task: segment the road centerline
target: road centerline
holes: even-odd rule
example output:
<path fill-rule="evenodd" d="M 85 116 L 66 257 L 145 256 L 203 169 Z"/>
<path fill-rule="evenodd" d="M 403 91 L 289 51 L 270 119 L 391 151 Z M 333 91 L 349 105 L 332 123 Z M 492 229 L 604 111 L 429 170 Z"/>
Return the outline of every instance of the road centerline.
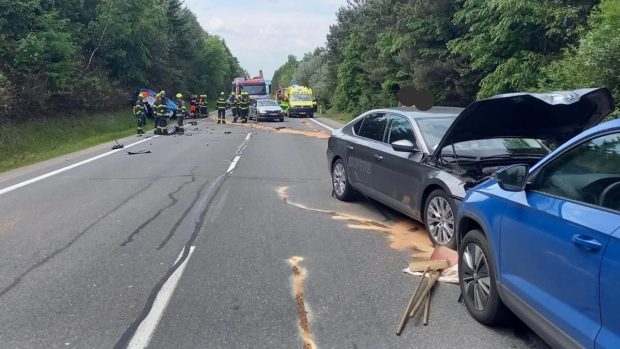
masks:
<path fill-rule="evenodd" d="M 178 284 L 188 262 L 195 249 L 195 246 L 191 246 L 187 256 L 165 282 L 158 293 L 148 314 L 138 327 L 127 348 L 136 349 L 147 348 L 153 335 Z M 175 261 L 175 264 L 179 262 L 184 253 L 183 249 Z"/>

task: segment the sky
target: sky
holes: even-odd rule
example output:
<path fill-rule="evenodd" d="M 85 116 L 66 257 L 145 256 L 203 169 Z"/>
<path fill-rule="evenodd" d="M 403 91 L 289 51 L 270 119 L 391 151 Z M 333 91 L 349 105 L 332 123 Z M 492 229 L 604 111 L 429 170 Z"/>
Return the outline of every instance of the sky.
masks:
<path fill-rule="evenodd" d="M 346 0 L 231 0 L 227 1 L 217 0 L 185 0 L 186 6 L 194 12 L 203 28 L 211 34 L 218 35 L 224 39 L 232 52 L 239 60 L 242 67 L 248 71 L 251 76 L 256 76 L 262 68 L 265 79 L 271 79 L 275 70 L 285 63 L 289 54 L 294 54 L 298 59 L 302 58 L 304 53 L 312 51 L 317 47 L 324 46 L 330 25 L 335 23 L 337 9 L 346 4 Z"/>

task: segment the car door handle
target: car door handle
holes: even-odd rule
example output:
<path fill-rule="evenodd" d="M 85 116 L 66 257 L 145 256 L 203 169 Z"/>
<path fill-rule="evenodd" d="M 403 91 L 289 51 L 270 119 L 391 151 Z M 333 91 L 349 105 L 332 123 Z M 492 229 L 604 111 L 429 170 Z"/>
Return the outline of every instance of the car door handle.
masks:
<path fill-rule="evenodd" d="M 353 146 L 349 145 L 348 145 L 345 147 L 349 150 L 353 150 L 355 148 Z"/>
<path fill-rule="evenodd" d="M 601 249 L 602 245 L 599 241 L 582 235 L 577 234 L 572 236 L 572 242 L 576 245 L 590 251 L 597 251 Z"/>
<path fill-rule="evenodd" d="M 383 160 L 383 156 L 376 154 L 375 153 L 374 158 L 378 161 L 379 161 Z"/>

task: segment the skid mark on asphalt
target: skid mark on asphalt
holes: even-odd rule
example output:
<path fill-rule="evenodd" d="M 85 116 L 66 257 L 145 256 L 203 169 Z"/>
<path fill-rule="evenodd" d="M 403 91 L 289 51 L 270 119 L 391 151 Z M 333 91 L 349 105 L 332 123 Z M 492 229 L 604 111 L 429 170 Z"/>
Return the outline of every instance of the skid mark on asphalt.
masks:
<path fill-rule="evenodd" d="M 191 252 L 194 248 L 193 244 L 204 225 L 207 214 L 227 178 L 229 178 L 229 173 L 223 173 L 212 182 L 206 181 L 198 191 L 197 195 L 179 222 L 183 221 L 187 215 L 194 224 L 192 231 L 181 253 L 172 266 L 152 289 L 140 314 L 125 331 L 114 346 L 115 349 L 127 348 L 133 343 L 137 343 L 137 347 L 141 348 L 148 345 L 148 340 L 156 330 L 156 326 L 149 326 L 148 331 L 140 331 L 140 327 L 145 323 L 149 322 L 149 316 L 156 307 L 156 303 L 158 298 L 162 292 L 168 292 L 171 296 L 176 285 L 170 290 L 164 291 L 169 280 L 173 279 L 176 272 L 185 266 Z M 251 135 L 246 135 L 244 142 L 240 145 L 235 155 L 241 156 L 250 139 Z M 159 307 L 157 311 L 159 318 L 163 313 L 165 307 Z M 168 236 L 172 236 L 179 226 L 175 224 L 174 230 Z M 170 239 L 168 238 L 160 244 L 161 248 Z"/>
<path fill-rule="evenodd" d="M 373 231 L 385 234 L 389 240 L 389 246 L 394 249 L 400 251 L 408 251 L 413 253 L 415 259 L 428 259 L 433 250 L 433 246 L 422 226 L 412 220 L 405 219 L 394 222 L 381 222 L 370 218 L 347 214 L 331 210 L 320 209 L 309 207 L 303 204 L 291 201 L 289 197 L 288 187 L 281 186 L 277 188 L 278 195 L 283 201 L 292 206 L 309 211 L 330 215 L 335 220 L 346 222 L 348 227 L 352 229 Z"/>
<path fill-rule="evenodd" d="M 243 124 L 237 123 L 235 124 L 229 124 L 232 126 L 252 128 L 253 129 L 267 131 L 272 133 L 289 134 L 302 136 L 321 139 L 327 139 L 331 136 L 325 132 L 321 130 L 317 129 L 310 131 L 305 131 L 294 129 L 282 127 L 274 127 L 257 124 L 249 123 Z"/>
<path fill-rule="evenodd" d="M 293 273 L 292 286 L 298 313 L 299 322 L 302 338 L 304 343 L 303 348 L 306 349 L 315 349 L 317 348 L 310 328 L 309 313 L 304 297 L 304 282 L 307 276 L 307 270 L 299 264 L 304 260 L 303 257 L 293 256 L 288 261 L 292 268 Z"/>
<path fill-rule="evenodd" d="M 175 234 L 183 221 L 189 214 L 191 210 L 200 198 L 200 191 L 198 191 L 195 196 L 191 203 L 186 209 L 183 213 L 181 217 L 177 220 L 171 229 L 168 234 L 157 247 L 157 251 L 158 250 L 162 249 Z M 209 182 L 207 181 L 206 180 L 205 184 Z"/>
<path fill-rule="evenodd" d="M 56 250 L 51 254 L 31 266 L 13 279 L 15 280 L 9 285 L 1 290 L 0 291 L 0 297 L 4 296 L 9 291 L 21 282 L 23 278 L 31 272 L 47 262 L 70 247 L 80 238 L 101 221 L 120 209 L 126 204 L 143 192 L 151 188 L 159 179 L 159 177 L 157 177 L 148 184 L 132 194 L 119 204 L 93 222 L 79 233 L 64 246 Z"/>
<path fill-rule="evenodd" d="M 176 190 L 168 194 L 168 196 L 171 200 L 171 202 L 165 206 L 161 208 L 152 216 L 144 222 L 130 234 L 126 240 L 119 246 L 123 247 L 126 246 L 133 241 L 135 236 L 139 234 L 143 229 L 160 216 L 162 212 L 169 208 L 173 206 L 178 202 L 178 198 L 175 197 L 175 194 L 178 194 L 185 186 L 195 182 L 197 180 L 193 174 L 191 176 L 191 180 L 187 182 L 182 183 Z"/>

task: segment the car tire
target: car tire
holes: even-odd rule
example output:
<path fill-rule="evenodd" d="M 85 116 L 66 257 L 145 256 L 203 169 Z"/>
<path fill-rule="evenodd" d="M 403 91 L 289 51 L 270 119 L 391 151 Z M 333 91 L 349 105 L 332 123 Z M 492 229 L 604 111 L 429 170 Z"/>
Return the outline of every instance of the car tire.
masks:
<path fill-rule="evenodd" d="M 456 213 L 454 201 L 444 190 L 436 189 L 428 197 L 424 206 L 424 221 L 427 232 L 433 244 L 445 246 L 452 249 L 456 249 L 456 231 L 455 227 Z"/>
<path fill-rule="evenodd" d="M 313 118 L 314 116 L 313 112 L 312 114 L 311 112 L 309 115 L 309 118 Z"/>
<path fill-rule="evenodd" d="M 338 199 L 342 201 L 349 201 L 353 199 L 355 193 L 353 188 L 349 185 L 348 178 L 346 167 L 344 161 L 341 159 L 337 159 L 334 163 L 332 167 L 332 185 L 333 193 L 336 197 Z"/>
<path fill-rule="evenodd" d="M 498 292 L 498 286 L 496 280 L 496 269 L 490 253 L 490 249 L 488 241 L 480 230 L 472 230 L 464 236 L 458 252 L 459 259 L 458 272 L 460 289 L 466 306 L 471 316 L 479 322 L 486 325 L 497 325 L 506 323 L 510 319 L 511 313 L 503 303 Z"/>

